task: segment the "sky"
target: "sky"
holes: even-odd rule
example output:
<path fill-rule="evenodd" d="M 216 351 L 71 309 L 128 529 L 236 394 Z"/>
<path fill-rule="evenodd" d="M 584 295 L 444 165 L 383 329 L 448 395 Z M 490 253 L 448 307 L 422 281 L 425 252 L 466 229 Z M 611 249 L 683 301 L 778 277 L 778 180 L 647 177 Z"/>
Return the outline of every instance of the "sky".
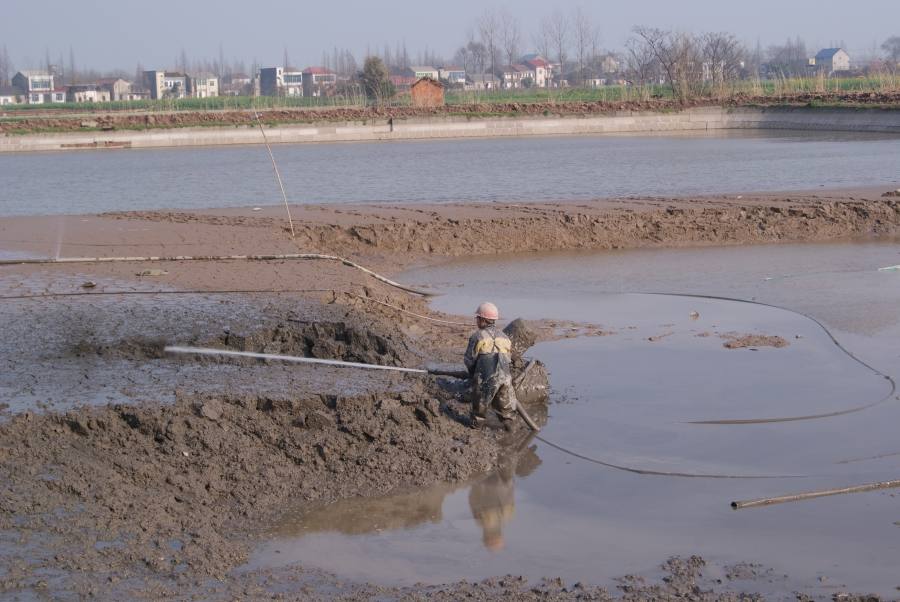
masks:
<path fill-rule="evenodd" d="M 47 52 L 55 63 L 61 55 L 68 64 L 70 47 L 80 68 L 133 70 L 139 61 L 145 68 L 171 68 L 183 48 L 190 60 L 218 57 L 220 45 L 226 59 L 280 65 L 286 48 L 294 67 L 320 64 L 323 49 L 348 48 L 360 59 L 367 50 L 404 42 L 412 58 L 425 47 L 448 58 L 465 42 L 485 8 L 506 8 L 520 18 L 524 51 L 531 50 L 533 34 L 542 18 L 557 8 L 568 12 L 582 6 L 599 29 L 602 46 L 611 50 L 620 50 L 634 25 L 693 31 L 730 31 L 753 48 L 759 40 L 763 47 L 800 35 L 810 49 L 843 44 L 852 55 L 869 54 L 889 36 L 900 35 L 900 0 L 857 0 L 853 2 L 829 0 L 759 0 L 736 2 L 729 0 L 592 0 L 519 0 L 503 4 L 483 0 L 409 1 L 338 0 L 310 2 L 302 0 L 151 0 L 1 0 L 0 5 L 0 46 L 5 45 L 16 68 L 40 67 Z"/>

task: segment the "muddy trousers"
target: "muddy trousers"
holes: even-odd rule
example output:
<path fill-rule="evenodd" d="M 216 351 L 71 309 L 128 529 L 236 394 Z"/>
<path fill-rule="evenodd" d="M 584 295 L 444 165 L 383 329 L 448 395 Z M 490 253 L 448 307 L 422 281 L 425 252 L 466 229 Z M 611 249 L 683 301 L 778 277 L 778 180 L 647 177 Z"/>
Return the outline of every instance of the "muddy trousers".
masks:
<path fill-rule="evenodd" d="M 477 388 L 473 392 L 472 399 L 472 417 L 475 422 L 483 422 L 486 418 L 486 412 L 488 407 L 492 407 L 500 416 L 504 420 L 508 420 L 513 419 L 516 405 L 515 393 L 511 384 L 502 384 L 494 391 L 493 395 L 486 395 Z"/>

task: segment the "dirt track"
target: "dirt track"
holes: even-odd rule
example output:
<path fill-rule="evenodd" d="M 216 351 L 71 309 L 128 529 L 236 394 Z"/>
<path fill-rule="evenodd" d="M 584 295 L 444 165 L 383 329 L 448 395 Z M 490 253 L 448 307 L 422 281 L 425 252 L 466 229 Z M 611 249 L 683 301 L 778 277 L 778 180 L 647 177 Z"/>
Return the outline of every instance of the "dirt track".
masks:
<path fill-rule="evenodd" d="M 849 106 L 893 106 L 900 102 L 900 92 L 864 93 L 844 93 L 807 93 L 778 97 L 737 96 L 725 101 L 718 99 L 698 99 L 682 103 L 671 99 L 653 99 L 645 101 L 613 102 L 581 102 L 485 103 L 450 105 L 432 108 L 396 107 L 355 107 L 280 109 L 260 110 L 260 119 L 267 124 L 313 123 L 342 121 L 359 122 L 378 120 L 444 116 L 467 116 L 475 118 L 486 115 L 536 116 L 543 115 L 571 116 L 601 114 L 619 111 L 667 111 L 706 106 L 802 106 L 814 103 L 825 104 L 831 103 Z M 86 128 L 103 130 L 122 129 L 173 128 L 204 126 L 253 126 L 256 122 L 254 111 L 187 111 L 174 113 L 140 114 L 100 113 L 88 119 L 54 114 L 41 115 L 13 113 L 15 120 L 0 120 L 0 133 L 23 134 L 44 131 L 78 131 Z"/>
<path fill-rule="evenodd" d="M 513 578 L 427 589 L 396 590 L 357 585 L 337 585 L 328 576 L 266 573 L 238 576 L 232 570 L 244 560 L 251 540 L 247 529 L 268 519 L 289 501 L 331 499 L 376 493 L 439 481 L 461 481 L 493 467 L 505 436 L 495 431 L 472 433 L 460 417 L 467 410 L 452 390 L 400 379 L 366 395 L 314 394 L 315 383 L 276 395 L 211 395 L 199 382 L 178 392 L 175 403 L 107 406 L 9 416 L 0 427 L 0 554 L 5 570 L 0 575 L 0 591 L 8 595 L 94 595 L 109 599 L 142 596 L 256 597 L 285 589 L 294 597 L 335 593 L 361 599 L 372 597 L 518 599 L 609 598 L 607 591 L 589 586 L 567 587 L 551 580 L 535 587 Z M 298 237 L 291 241 L 279 209 L 132 213 L 68 219 L 63 255 L 198 255 L 315 251 L 349 255 L 386 273 L 451 256 L 519 251 L 840 240 L 852 236 L 895 235 L 900 229 L 900 202 L 868 193 L 851 198 L 840 194 L 692 200 L 656 199 L 515 205 L 295 207 Z M 3 266 L 4 296 L 79 291 L 83 280 L 99 280 L 97 292 L 121 290 L 125 282 L 139 290 L 324 289 L 272 302 L 270 324 L 247 323 L 238 331 L 186 334 L 180 342 L 417 366 L 425 359 L 457 360 L 467 330 L 431 323 L 370 301 L 375 298 L 424 315 L 425 303 L 338 264 L 315 262 L 197 262 L 193 263 Z M 696 585 L 703 559 L 675 560 L 664 566 L 669 580 L 661 584 L 630 578 L 621 588 L 626 599 L 735 599 L 735 595 L 705 592 Z M 2 248 L 39 256 L 54 245 L 56 218 L 0 219 Z M 139 367 L 159 354 L 156 346 L 136 343 L 142 324 L 116 341 L 72 340 L 74 353 L 136 362 Z M 16 300 L 23 314 L 38 320 L 56 300 Z M 313 322 L 298 324 L 294 311 L 301 299 L 311 307 Z M 169 273 L 148 281 L 134 275 L 143 269 L 163 266 Z M 345 386 L 338 377 L 326 384 L 331 391 Z"/>

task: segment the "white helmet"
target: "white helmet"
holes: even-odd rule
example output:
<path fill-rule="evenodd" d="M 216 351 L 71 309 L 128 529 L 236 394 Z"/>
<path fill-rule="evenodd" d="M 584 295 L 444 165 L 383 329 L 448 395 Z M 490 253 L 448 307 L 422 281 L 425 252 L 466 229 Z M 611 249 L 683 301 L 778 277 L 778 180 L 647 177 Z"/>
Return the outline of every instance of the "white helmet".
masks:
<path fill-rule="evenodd" d="M 483 302 L 478 306 L 475 316 L 486 320 L 495 321 L 499 319 L 499 310 L 493 303 L 487 302 Z"/>

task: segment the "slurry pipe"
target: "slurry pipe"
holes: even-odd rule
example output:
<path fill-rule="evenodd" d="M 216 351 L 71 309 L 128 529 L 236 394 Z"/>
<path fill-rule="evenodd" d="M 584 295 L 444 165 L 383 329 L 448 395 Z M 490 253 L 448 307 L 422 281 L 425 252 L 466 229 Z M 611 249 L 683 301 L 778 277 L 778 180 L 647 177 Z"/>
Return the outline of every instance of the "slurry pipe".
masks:
<path fill-rule="evenodd" d="M 113 257 L 68 257 L 55 259 L 35 258 L 12 259 L 0 260 L 0 266 L 8 265 L 36 264 L 41 265 L 64 264 L 139 262 L 211 261 L 243 260 L 248 261 L 297 260 L 325 260 L 336 261 L 363 272 L 379 281 L 404 291 L 426 297 L 434 296 L 435 293 L 420 290 L 398 283 L 348 259 L 333 255 L 309 253 L 294 253 L 292 254 L 235 255 L 211 256 L 135 256 Z"/>

